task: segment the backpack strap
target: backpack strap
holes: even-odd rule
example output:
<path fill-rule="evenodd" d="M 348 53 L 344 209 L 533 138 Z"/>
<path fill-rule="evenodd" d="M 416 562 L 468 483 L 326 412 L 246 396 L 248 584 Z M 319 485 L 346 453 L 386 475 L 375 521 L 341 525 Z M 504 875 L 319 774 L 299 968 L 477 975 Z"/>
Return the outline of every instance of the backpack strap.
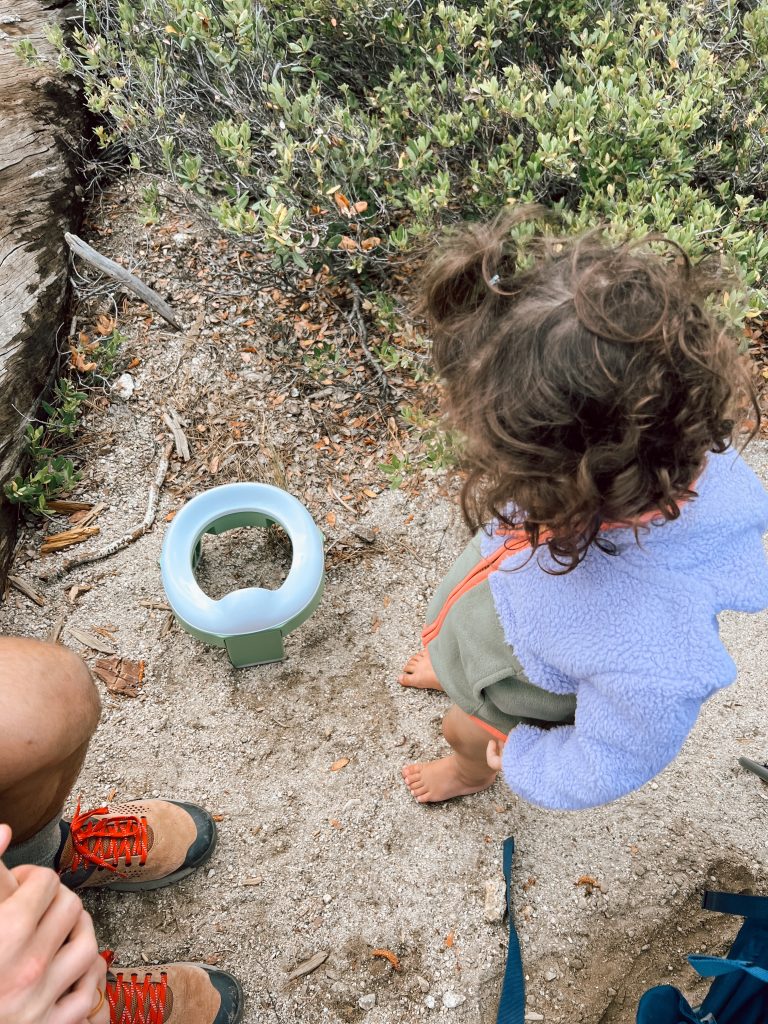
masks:
<path fill-rule="evenodd" d="M 524 980 L 520 946 L 514 923 L 511 889 L 511 872 L 514 849 L 514 840 L 511 836 L 503 842 L 503 865 L 505 880 L 509 935 L 509 947 L 496 1024 L 524 1024 L 525 1005 Z"/>
<path fill-rule="evenodd" d="M 702 901 L 702 907 L 705 909 L 768 922 L 768 897 L 732 893 L 717 891 L 705 891 Z"/>
<path fill-rule="evenodd" d="M 737 972 L 749 975 L 764 983 L 768 983 L 768 969 L 747 961 L 705 956 L 691 955 L 686 959 L 701 977 L 719 977 Z"/>

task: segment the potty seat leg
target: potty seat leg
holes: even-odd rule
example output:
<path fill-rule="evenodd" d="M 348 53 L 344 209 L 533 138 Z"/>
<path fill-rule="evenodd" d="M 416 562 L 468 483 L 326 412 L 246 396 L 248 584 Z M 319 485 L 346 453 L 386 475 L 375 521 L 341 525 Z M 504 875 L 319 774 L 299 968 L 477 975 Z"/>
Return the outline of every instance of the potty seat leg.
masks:
<path fill-rule="evenodd" d="M 282 630 L 263 630 L 253 634 L 225 638 L 225 644 L 231 663 L 238 668 L 247 667 L 259 664 L 283 661 L 285 656 Z"/>

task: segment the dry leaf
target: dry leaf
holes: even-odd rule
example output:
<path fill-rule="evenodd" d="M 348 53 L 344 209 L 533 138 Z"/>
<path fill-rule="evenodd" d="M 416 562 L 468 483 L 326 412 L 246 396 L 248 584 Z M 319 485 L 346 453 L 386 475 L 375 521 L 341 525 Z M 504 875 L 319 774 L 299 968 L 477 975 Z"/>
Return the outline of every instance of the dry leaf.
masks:
<path fill-rule="evenodd" d="M 451 948 L 454 946 L 455 936 L 453 931 L 449 932 L 444 941 L 445 948 Z"/>
<path fill-rule="evenodd" d="M 118 656 L 98 660 L 94 668 L 94 672 L 105 684 L 111 694 L 134 698 L 137 697 L 143 682 L 145 665 L 144 661 L 135 662 Z"/>
<path fill-rule="evenodd" d="M 308 959 L 297 965 L 289 974 L 285 980 L 291 981 L 310 973 L 314 971 L 326 961 L 330 954 L 330 950 L 318 952 Z"/>
<path fill-rule="evenodd" d="M 342 823 L 337 819 L 329 819 L 329 824 L 334 828 L 338 829 L 342 827 Z"/>
<path fill-rule="evenodd" d="M 377 633 L 382 625 L 380 617 L 375 617 L 372 622 L 371 629 L 372 633 Z"/>
<path fill-rule="evenodd" d="M 102 653 L 113 655 L 115 653 L 114 646 L 106 642 L 95 635 L 79 628 L 70 626 L 69 631 L 70 635 L 80 643 Z"/>
<path fill-rule="evenodd" d="M 112 317 L 102 314 L 98 318 L 95 327 L 96 333 L 105 338 L 114 332 L 116 325 L 116 321 Z"/>
<path fill-rule="evenodd" d="M 355 214 L 363 213 L 368 210 L 368 205 L 367 201 L 357 201 L 353 206 L 353 210 Z"/>
<path fill-rule="evenodd" d="M 363 240 L 361 243 L 361 247 L 364 251 L 368 251 L 379 245 L 381 242 L 380 238 L 375 236 Z"/>
<path fill-rule="evenodd" d="M 358 245 L 356 241 L 348 236 L 342 236 L 338 244 L 338 248 L 345 251 L 358 251 Z"/>
<path fill-rule="evenodd" d="M 396 971 L 401 971 L 401 965 L 399 959 L 391 950 L 384 948 L 377 948 L 372 951 L 372 957 L 377 957 L 385 959 L 389 962 Z"/>
<path fill-rule="evenodd" d="M 332 511 L 326 514 L 326 520 L 329 526 L 334 527 L 336 524 L 337 518 L 335 512 Z"/>
<path fill-rule="evenodd" d="M 334 201 L 341 213 L 348 217 L 351 217 L 351 205 L 348 199 L 338 190 L 333 196 Z"/>
<path fill-rule="evenodd" d="M 81 352 L 73 349 L 71 352 L 71 367 L 79 372 L 91 372 L 97 368 L 97 364 L 92 361 L 87 362 Z"/>
<path fill-rule="evenodd" d="M 599 881 L 595 877 L 588 875 L 583 875 L 574 883 L 574 887 L 583 886 L 587 895 L 591 895 L 595 889 L 599 890 L 600 892 L 604 891 Z"/>
<path fill-rule="evenodd" d="M 350 762 L 350 758 L 346 757 L 341 757 L 334 762 L 330 767 L 330 771 L 336 772 L 342 769 L 347 766 Z"/>

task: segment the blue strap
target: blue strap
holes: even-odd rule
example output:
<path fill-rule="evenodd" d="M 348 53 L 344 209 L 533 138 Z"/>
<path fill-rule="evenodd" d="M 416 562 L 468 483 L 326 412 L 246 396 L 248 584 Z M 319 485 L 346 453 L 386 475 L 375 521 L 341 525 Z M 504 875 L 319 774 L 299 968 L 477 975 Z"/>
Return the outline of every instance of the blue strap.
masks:
<path fill-rule="evenodd" d="M 719 977 L 737 972 L 747 974 L 763 982 L 768 984 L 768 969 L 756 965 L 749 961 L 735 960 L 724 958 L 694 955 L 690 955 L 687 959 L 701 977 Z"/>
<path fill-rule="evenodd" d="M 768 897 L 740 894 L 718 891 L 705 891 L 702 901 L 702 905 L 704 909 L 750 918 L 754 920 L 768 921 Z"/>
<path fill-rule="evenodd" d="M 510 837 L 504 841 L 503 852 L 503 866 L 505 879 L 509 934 L 509 947 L 496 1024 L 524 1024 L 525 1001 L 524 980 L 520 946 L 514 923 L 511 889 L 511 871 L 514 852 L 514 839 Z"/>

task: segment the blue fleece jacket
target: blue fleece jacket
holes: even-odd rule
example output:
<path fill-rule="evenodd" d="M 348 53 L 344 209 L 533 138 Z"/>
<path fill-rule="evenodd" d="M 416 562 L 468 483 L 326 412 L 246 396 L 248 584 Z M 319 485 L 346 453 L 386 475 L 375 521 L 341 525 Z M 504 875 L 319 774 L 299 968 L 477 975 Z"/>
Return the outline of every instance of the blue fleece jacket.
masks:
<path fill-rule="evenodd" d="M 658 773 L 677 755 L 706 698 L 734 681 L 736 668 L 719 637 L 717 614 L 726 609 L 755 612 L 768 606 L 768 568 L 761 538 L 768 525 L 768 495 L 741 457 L 731 451 L 710 457 L 696 486 L 698 497 L 684 507 L 678 520 L 653 524 L 641 530 L 638 544 L 631 529 L 613 529 L 606 535 L 619 549 L 614 556 L 592 546 L 583 562 L 567 575 L 549 575 L 541 566 L 552 566 L 546 548 L 524 565 L 531 552 L 511 556 L 489 581 L 504 633 L 530 681 L 554 693 L 576 693 L 575 725 L 544 730 L 524 724 L 513 729 L 503 750 L 503 773 L 510 788 L 531 802 L 552 809 L 577 809 L 603 804 L 638 788 Z M 491 532 L 482 538 L 483 555 L 489 555 L 503 543 L 503 538 Z"/>

